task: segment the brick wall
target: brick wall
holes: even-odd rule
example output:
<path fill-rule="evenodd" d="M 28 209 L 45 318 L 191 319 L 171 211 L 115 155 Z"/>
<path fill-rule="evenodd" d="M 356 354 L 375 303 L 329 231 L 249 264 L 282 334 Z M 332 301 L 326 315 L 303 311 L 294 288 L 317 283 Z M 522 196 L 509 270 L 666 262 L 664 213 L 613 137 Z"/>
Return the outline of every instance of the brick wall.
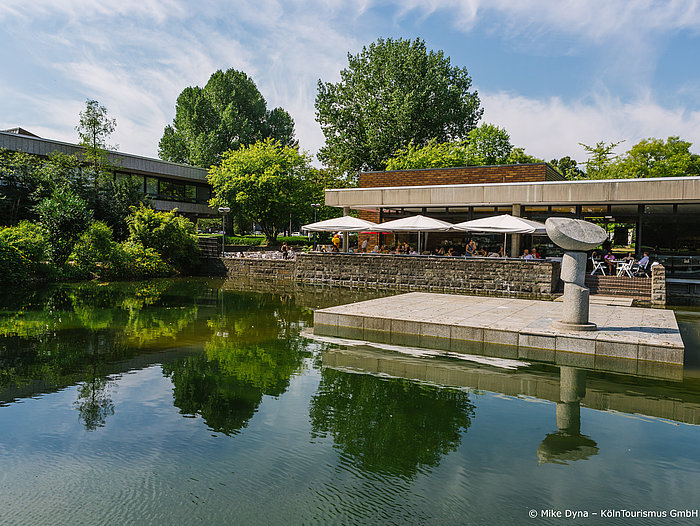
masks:
<path fill-rule="evenodd" d="M 516 182 L 537 182 L 555 180 L 564 180 L 563 176 L 547 163 L 489 166 L 477 166 L 448 168 L 367 172 L 361 173 L 359 177 L 359 188 L 432 185 L 465 184 L 511 183 Z"/>

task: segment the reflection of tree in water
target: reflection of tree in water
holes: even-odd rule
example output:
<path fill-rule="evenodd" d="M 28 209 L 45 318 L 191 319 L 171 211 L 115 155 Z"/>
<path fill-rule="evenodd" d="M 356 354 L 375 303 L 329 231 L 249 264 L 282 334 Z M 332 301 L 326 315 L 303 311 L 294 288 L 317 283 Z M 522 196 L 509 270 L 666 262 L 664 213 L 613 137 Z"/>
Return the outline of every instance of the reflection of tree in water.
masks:
<path fill-rule="evenodd" d="M 300 337 L 302 311 L 290 298 L 283 302 L 277 296 L 257 294 L 224 294 L 223 314 L 209 323 L 214 333 L 205 346 L 205 354 L 194 356 L 163 366 L 164 374 L 172 379 L 174 387 L 174 403 L 185 415 L 200 415 L 212 430 L 233 435 L 246 426 L 256 411 L 264 395 L 279 396 L 287 390 L 291 376 L 301 370 L 305 357 L 309 356 Z"/>
<path fill-rule="evenodd" d="M 106 378 L 93 377 L 91 380 L 85 382 L 78 387 L 78 399 L 75 403 L 80 414 L 80 420 L 88 431 L 93 431 L 99 427 L 104 427 L 107 417 L 114 414 L 114 405 L 110 397 L 108 390 L 110 383 Z"/>
<path fill-rule="evenodd" d="M 385 472 L 396 475 L 413 476 L 419 467 L 433 467 L 439 464 L 441 456 L 455 450 L 460 444 L 461 434 L 469 428 L 475 410 L 466 391 L 430 386 L 403 379 L 384 378 L 363 374 L 355 374 L 324 368 L 320 386 L 311 403 L 310 416 L 314 433 L 321 436 L 332 436 L 336 444 L 366 470 Z"/>
<path fill-rule="evenodd" d="M 104 424 L 105 419 L 115 411 L 108 392 L 107 365 L 133 357 L 140 352 L 139 348 L 165 336 L 172 340 L 185 327 L 196 322 L 198 300 L 210 290 L 204 281 L 189 282 L 160 280 L 155 282 L 105 284 L 89 283 L 75 284 L 33 291 L 24 296 L 14 295 L 0 299 L 0 392 L 24 390 L 28 393 L 47 391 L 71 385 L 79 385 L 77 406 L 86 427 L 91 430 Z"/>

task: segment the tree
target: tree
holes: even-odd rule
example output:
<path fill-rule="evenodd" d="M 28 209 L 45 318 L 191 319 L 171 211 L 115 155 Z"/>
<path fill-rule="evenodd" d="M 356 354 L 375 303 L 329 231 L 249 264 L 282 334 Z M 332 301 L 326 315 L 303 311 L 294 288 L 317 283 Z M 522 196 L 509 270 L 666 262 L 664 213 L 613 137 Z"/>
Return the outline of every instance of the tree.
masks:
<path fill-rule="evenodd" d="M 587 176 L 584 171 L 578 167 L 576 160 L 572 159 L 568 156 L 566 156 L 559 159 L 554 159 L 550 160 L 550 164 L 556 168 L 567 180 L 576 180 L 583 179 Z"/>
<path fill-rule="evenodd" d="M 273 139 L 267 139 L 255 144 L 226 152 L 220 165 L 211 167 L 208 176 L 208 182 L 212 185 L 215 196 L 211 201 L 212 206 L 230 206 L 232 214 L 241 214 L 258 223 L 269 242 L 274 242 L 281 229 L 292 221 L 308 213 L 312 197 L 312 187 L 310 183 L 311 168 L 309 156 L 293 147 L 281 144 Z"/>
<path fill-rule="evenodd" d="M 600 141 L 594 146 L 590 146 L 582 143 L 578 143 L 586 150 L 589 156 L 588 160 L 583 163 L 586 167 L 586 177 L 589 179 L 605 179 L 618 177 L 617 166 L 618 156 L 614 154 L 614 149 L 624 141 L 612 142 L 607 145 L 604 141 Z"/>
<path fill-rule="evenodd" d="M 513 146 L 510 141 L 510 137 L 506 130 L 497 126 L 487 123 L 483 123 L 482 125 L 468 132 L 468 143 L 470 158 L 470 164 L 491 165 L 505 164 L 508 160 L 509 156 L 513 150 Z"/>
<path fill-rule="evenodd" d="M 81 235 L 89 226 L 92 221 L 92 213 L 83 200 L 68 189 L 60 188 L 55 190 L 51 197 L 43 200 L 37 207 L 40 222 L 48 234 L 46 238 L 49 248 L 49 255 L 52 261 L 60 268 L 64 265 Z"/>
<path fill-rule="evenodd" d="M 491 124 L 485 123 L 470 131 L 466 140 L 458 142 L 452 142 L 440 143 L 431 139 L 424 147 L 416 147 L 412 142 L 405 148 L 398 150 L 395 155 L 387 163 L 387 170 L 398 170 L 492 165 L 501 164 L 517 164 L 541 162 L 541 160 L 526 154 L 522 148 L 516 148 L 511 144 L 509 135 L 506 130 Z"/>
<path fill-rule="evenodd" d="M 472 81 L 465 68 L 453 67 L 441 51 L 428 51 L 423 40 L 380 39 L 354 56 L 348 53 L 348 67 L 341 71 L 341 81 L 337 83 L 325 83 L 319 80 L 315 105 L 317 118 L 325 137 L 325 144 L 317 155 L 322 162 L 348 172 L 363 170 L 382 170 L 398 148 L 406 148 L 412 140 L 417 147 L 425 146 L 431 138 L 439 142 L 458 141 L 464 139 L 481 117 L 480 100 L 476 91 L 470 91 Z"/>
<path fill-rule="evenodd" d="M 107 109 L 99 104 L 98 101 L 87 99 L 85 110 L 80 112 L 79 124 L 75 127 L 80 137 L 80 143 L 85 149 L 85 159 L 93 166 L 96 173 L 109 166 L 107 155 L 109 151 L 118 149 L 118 145 L 108 145 L 107 140 L 116 127 L 116 120 L 108 118 Z"/>
<path fill-rule="evenodd" d="M 700 175 L 700 155 L 691 153 L 689 149 L 692 143 L 682 140 L 677 136 L 671 136 L 666 140 L 653 138 L 643 139 L 622 156 L 619 163 L 619 171 L 622 177 L 637 178 L 660 177 L 695 176 Z"/>
<path fill-rule="evenodd" d="M 294 145 L 294 121 L 288 113 L 280 107 L 268 111 L 266 102 L 252 79 L 242 72 L 229 68 L 226 72 L 219 70 L 212 74 L 204 88 L 188 87 L 179 95 L 176 105 L 176 114 L 172 124 L 167 126 L 159 144 L 159 155 L 161 159 L 208 168 L 219 163 L 225 150 L 234 150 L 267 138 L 272 138 L 285 145 Z"/>

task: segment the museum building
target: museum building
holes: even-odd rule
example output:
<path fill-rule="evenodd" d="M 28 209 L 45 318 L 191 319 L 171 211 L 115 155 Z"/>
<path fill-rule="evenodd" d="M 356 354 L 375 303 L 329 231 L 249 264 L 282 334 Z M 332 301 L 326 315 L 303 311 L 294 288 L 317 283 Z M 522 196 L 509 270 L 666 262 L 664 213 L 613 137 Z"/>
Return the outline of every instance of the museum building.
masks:
<path fill-rule="evenodd" d="M 700 277 L 700 177 L 689 177 L 568 181 L 548 163 L 370 172 L 359 174 L 359 188 L 325 190 L 325 205 L 359 211 L 359 217 L 379 223 L 412 215 L 420 214 L 454 223 L 506 213 L 543 222 L 551 216 L 579 218 L 609 226 L 615 246 L 632 244 L 630 249 L 638 255 L 647 250 L 665 264 L 671 274 Z M 521 236 L 513 236 L 509 254 L 518 254 L 525 244 L 538 241 Z M 430 234 L 433 245 L 442 241 L 448 234 Z M 372 242 L 380 243 L 386 234 L 371 233 Z"/>
<path fill-rule="evenodd" d="M 209 207 L 208 202 L 211 197 L 211 188 L 207 181 L 207 169 L 185 165 L 119 152 L 108 152 L 109 162 L 115 167 L 115 177 L 131 176 L 141 184 L 144 192 L 150 199 L 154 210 L 169 211 L 177 208 L 179 213 L 192 218 L 218 216 L 216 210 Z M 8 130 L 0 131 L 0 149 L 23 152 L 44 157 L 56 152 L 71 155 L 82 155 L 85 149 L 79 145 L 41 138 L 22 128 L 15 128 Z"/>

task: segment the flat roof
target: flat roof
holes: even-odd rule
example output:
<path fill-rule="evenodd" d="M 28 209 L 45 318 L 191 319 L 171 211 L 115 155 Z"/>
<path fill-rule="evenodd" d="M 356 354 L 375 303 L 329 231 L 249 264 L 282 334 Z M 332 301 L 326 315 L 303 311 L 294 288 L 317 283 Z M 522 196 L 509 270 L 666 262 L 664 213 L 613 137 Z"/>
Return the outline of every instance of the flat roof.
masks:
<path fill-rule="evenodd" d="M 165 176 L 175 179 L 206 183 L 207 170 L 199 167 L 169 162 L 163 160 L 118 152 L 110 152 L 108 156 L 110 161 L 121 171 L 138 174 Z M 85 149 L 80 145 L 25 135 L 16 133 L 0 132 L 0 148 L 12 151 L 20 151 L 34 155 L 47 156 L 54 152 L 58 152 L 71 155 L 82 154 Z"/>
<path fill-rule="evenodd" d="M 556 181 L 509 183 L 486 183 L 335 189 L 325 190 L 325 205 L 358 209 L 384 209 L 413 207 L 438 208 L 465 206 L 509 206 L 513 204 L 530 205 L 591 204 L 655 204 L 689 202 L 700 202 L 700 177 L 675 177 L 669 178 L 618 179 L 600 180 Z"/>

